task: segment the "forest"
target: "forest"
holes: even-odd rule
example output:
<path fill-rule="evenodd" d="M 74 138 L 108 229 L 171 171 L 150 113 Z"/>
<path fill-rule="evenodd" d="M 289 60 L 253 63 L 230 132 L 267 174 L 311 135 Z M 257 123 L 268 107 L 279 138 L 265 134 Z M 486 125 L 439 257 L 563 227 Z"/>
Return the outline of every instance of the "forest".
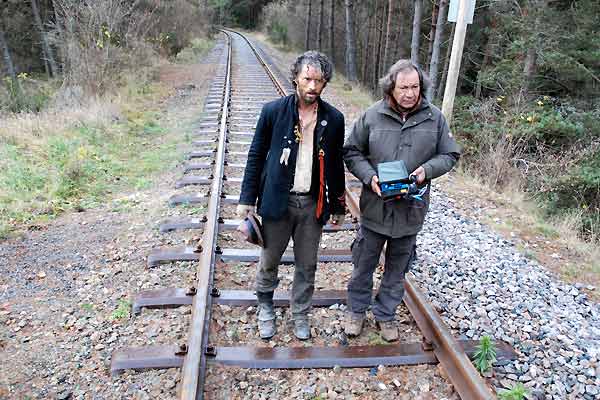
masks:
<path fill-rule="evenodd" d="M 298 0 L 294 1 L 238 0 L 82 0 L 0 0 L 0 50 L 2 54 L 0 104 L 0 165 L 23 150 L 26 140 L 16 137 L 3 122 L 22 115 L 84 103 L 90 99 L 113 94 L 128 85 L 130 72 L 152 67 L 159 58 L 176 59 L 202 52 L 215 37 L 218 25 L 263 31 L 278 46 L 295 52 L 311 48 L 326 53 L 351 84 L 370 91 L 375 99 L 380 95 L 377 80 L 396 59 L 410 58 L 426 72 L 432 84 L 426 96 L 439 106 L 442 102 L 455 25 L 448 21 L 449 0 Z M 587 240 L 597 241 L 600 236 L 600 65 L 600 2 L 593 0 L 477 0 L 472 24 L 468 25 L 451 128 L 464 147 L 460 170 L 498 191 L 522 191 L 539 205 L 547 219 L 564 218 Z M 0 200 L 4 205 L 17 184 L 0 180 Z M 27 184 L 20 182 L 19 190 L 27 189 Z"/>

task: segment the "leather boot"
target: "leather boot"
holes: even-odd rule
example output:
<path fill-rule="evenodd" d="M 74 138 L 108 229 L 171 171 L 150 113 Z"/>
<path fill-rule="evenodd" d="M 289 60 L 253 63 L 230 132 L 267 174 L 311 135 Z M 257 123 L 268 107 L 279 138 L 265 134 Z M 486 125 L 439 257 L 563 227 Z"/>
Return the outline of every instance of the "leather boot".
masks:
<path fill-rule="evenodd" d="M 310 325 L 309 321 L 308 316 L 300 316 L 294 318 L 294 335 L 300 340 L 308 340 L 311 336 L 310 329 Z"/>
<path fill-rule="evenodd" d="M 270 339 L 276 334 L 276 316 L 273 303 L 273 292 L 261 293 L 263 292 L 257 292 L 258 306 L 258 324 L 259 334 L 262 339 Z"/>
<path fill-rule="evenodd" d="M 398 340 L 399 336 L 398 329 L 394 320 L 389 321 L 377 321 L 380 331 L 381 335 L 384 340 L 388 342 L 392 342 Z"/>
<path fill-rule="evenodd" d="M 346 317 L 346 321 L 345 325 L 344 330 L 347 336 L 352 337 L 358 336 L 361 334 L 365 319 L 365 315 L 359 316 L 349 313 L 348 313 Z"/>

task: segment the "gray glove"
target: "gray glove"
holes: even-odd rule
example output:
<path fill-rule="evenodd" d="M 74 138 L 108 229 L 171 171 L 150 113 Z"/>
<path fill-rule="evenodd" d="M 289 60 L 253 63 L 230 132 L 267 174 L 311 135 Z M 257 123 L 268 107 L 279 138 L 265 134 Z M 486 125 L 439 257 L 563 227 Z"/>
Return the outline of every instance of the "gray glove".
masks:
<path fill-rule="evenodd" d="M 237 213 L 239 217 L 243 219 L 247 217 L 250 213 L 254 214 L 255 212 L 255 206 L 252 205 L 238 204 L 236 209 L 236 213 Z"/>

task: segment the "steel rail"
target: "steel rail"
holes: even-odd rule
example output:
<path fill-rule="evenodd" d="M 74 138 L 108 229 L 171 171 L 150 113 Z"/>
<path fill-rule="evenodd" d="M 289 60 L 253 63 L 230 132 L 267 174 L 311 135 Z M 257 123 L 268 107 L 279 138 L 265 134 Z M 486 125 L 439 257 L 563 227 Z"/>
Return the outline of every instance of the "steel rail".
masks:
<path fill-rule="evenodd" d="M 228 47 L 226 80 L 223 104 L 221 115 L 218 146 L 216 153 L 215 164 L 207 210 L 207 217 L 209 222 L 205 223 L 202 239 L 202 253 L 196 269 L 197 277 L 197 292 L 193 299 L 192 308 L 192 319 L 190 324 L 187 351 L 183 364 L 180 399 L 185 400 L 194 400 L 203 398 L 206 364 L 205 349 L 208 337 L 212 298 L 210 292 L 216 254 L 215 250 L 219 228 L 218 216 L 221 199 L 222 183 L 224 172 L 228 112 L 231 90 L 232 42 L 230 35 L 226 34 Z"/>
<path fill-rule="evenodd" d="M 270 79 L 272 80 L 276 89 L 282 97 L 288 95 L 285 89 L 283 84 L 277 78 L 275 74 L 269 66 L 263 59 L 259 54 L 255 47 L 246 36 L 236 31 L 230 30 L 231 29 L 222 28 L 222 30 L 233 33 L 238 35 L 245 40 L 248 45 L 255 55 L 260 64 L 262 65 Z"/>

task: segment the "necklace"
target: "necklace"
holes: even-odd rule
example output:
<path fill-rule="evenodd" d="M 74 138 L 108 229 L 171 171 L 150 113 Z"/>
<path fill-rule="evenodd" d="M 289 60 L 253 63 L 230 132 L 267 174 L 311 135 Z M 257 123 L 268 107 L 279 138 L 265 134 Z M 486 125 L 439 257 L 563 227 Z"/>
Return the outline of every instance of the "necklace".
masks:
<path fill-rule="evenodd" d="M 317 118 L 317 114 L 318 104 L 316 101 L 311 112 L 311 118 L 305 123 L 299 112 L 299 122 L 295 125 L 294 130 L 295 139 L 296 143 L 301 143 L 303 139 L 303 135 L 307 128 L 315 122 Z"/>

